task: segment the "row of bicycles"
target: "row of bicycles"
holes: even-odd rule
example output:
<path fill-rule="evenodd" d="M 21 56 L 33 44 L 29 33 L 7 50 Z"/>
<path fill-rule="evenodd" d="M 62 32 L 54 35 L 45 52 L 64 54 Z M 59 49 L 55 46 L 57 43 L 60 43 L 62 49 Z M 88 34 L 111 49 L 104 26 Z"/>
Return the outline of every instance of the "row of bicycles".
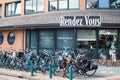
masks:
<path fill-rule="evenodd" d="M 45 50 L 42 50 L 38 55 L 36 51 L 29 49 L 25 50 L 27 51 L 21 52 L 17 52 L 14 50 L 8 50 L 0 51 L 0 67 L 3 68 L 7 68 L 15 70 L 19 70 L 30 71 L 30 62 L 31 60 L 33 64 L 33 68 L 35 72 L 39 70 L 40 71 L 45 74 L 47 70 L 48 72 L 50 68 L 49 67 L 50 63 L 52 66 L 52 71 L 54 74 L 55 75 L 60 72 L 58 71 L 61 70 L 63 71 L 63 77 L 71 78 L 70 77 L 70 70 L 69 70 L 71 65 L 72 66 L 72 70 L 73 78 L 77 76 L 78 75 L 80 75 L 93 76 L 98 68 L 98 65 L 96 60 L 94 59 L 88 58 L 84 53 L 87 51 L 84 49 L 77 49 L 76 52 L 72 49 L 68 48 L 64 48 L 64 50 L 60 51 L 59 51 L 52 53 L 51 52 L 44 49 Z"/>

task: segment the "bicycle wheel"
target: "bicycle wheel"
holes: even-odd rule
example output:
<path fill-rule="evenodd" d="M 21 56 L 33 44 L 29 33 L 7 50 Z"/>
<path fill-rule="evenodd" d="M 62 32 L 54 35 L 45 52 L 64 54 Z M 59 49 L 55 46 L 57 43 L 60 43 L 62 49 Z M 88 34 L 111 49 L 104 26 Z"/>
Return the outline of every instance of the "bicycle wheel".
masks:
<path fill-rule="evenodd" d="M 90 77 L 91 76 L 92 76 L 95 74 L 96 70 L 96 69 L 92 69 L 94 70 L 89 70 L 85 71 L 85 74 Z"/>
<path fill-rule="evenodd" d="M 72 65 L 72 78 L 76 77 L 78 75 L 77 68 L 75 65 Z M 65 68 L 64 73 L 65 77 L 70 78 L 70 65 L 69 65 Z"/>

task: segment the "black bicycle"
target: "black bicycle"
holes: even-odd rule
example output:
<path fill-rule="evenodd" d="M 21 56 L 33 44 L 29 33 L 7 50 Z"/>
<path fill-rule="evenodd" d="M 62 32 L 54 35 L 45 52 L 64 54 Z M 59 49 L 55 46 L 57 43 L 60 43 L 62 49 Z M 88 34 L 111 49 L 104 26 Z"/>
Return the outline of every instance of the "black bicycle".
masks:
<path fill-rule="evenodd" d="M 98 65 L 96 60 L 92 59 L 90 59 L 86 57 L 83 55 L 79 56 L 79 57 L 75 59 L 71 59 L 70 64 L 69 62 L 69 66 L 68 64 L 64 71 L 64 75 L 68 78 L 70 78 L 70 74 L 69 76 L 70 72 L 70 66 L 72 66 L 72 71 L 73 77 L 72 75 L 73 78 L 77 76 L 78 74 L 82 75 L 86 75 L 90 77 L 91 76 L 93 76 L 98 68 Z"/>

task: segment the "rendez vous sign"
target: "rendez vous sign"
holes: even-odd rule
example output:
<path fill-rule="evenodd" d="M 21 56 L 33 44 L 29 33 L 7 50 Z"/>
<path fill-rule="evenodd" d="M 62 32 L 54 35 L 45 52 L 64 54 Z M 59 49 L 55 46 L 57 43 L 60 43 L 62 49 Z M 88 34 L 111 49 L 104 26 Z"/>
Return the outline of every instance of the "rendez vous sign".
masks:
<path fill-rule="evenodd" d="M 100 16 L 60 16 L 60 26 L 101 26 L 101 21 Z"/>

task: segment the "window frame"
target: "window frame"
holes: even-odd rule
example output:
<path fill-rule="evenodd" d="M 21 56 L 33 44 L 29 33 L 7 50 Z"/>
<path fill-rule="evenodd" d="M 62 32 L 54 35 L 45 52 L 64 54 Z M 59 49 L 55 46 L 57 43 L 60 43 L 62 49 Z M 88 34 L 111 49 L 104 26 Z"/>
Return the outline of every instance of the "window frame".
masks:
<path fill-rule="evenodd" d="M 18 16 L 22 15 L 21 14 L 21 1 L 16 1 L 18 2 L 14 2 L 6 3 L 5 6 L 5 17 Z M 20 13 L 18 14 L 16 14 L 17 6 L 19 3 L 20 5 Z M 8 5 L 11 5 L 11 11 L 10 9 L 11 14 L 9 16 L 8 13 L 7 8 L 8 10 Z M 16 5 L 14 6 L 15 8 L 13 13 L 15 14 L 12 14 L 12 4 L 14 3 Z"/>
<path fill-rule="evenodd" d="M 34 10 L 33 5 L 34 7 L 33 2 L 35 1 L 36 2 L 35 6 L 36 5 L 35 9 L 36 8 L 35 12 L 33 12 L 27 13 L 26 8 L 26 1 L 30 1 L 28 0 L 25 0 L 25 2 L 24 13 L 25 15 L 30 14 L 41 13 L 45 12 L 44 11 L 45 4 L 44 6 L 45 0 L 43 0 L 43 11 L 40 11 L 38 10 L 39 8 L 38 9 L 39 5 L 38 4 L 39 0 L 29 0 L 32 2 L 31 4 L 33 4 L 31 6 L 33 11 Z"/>

